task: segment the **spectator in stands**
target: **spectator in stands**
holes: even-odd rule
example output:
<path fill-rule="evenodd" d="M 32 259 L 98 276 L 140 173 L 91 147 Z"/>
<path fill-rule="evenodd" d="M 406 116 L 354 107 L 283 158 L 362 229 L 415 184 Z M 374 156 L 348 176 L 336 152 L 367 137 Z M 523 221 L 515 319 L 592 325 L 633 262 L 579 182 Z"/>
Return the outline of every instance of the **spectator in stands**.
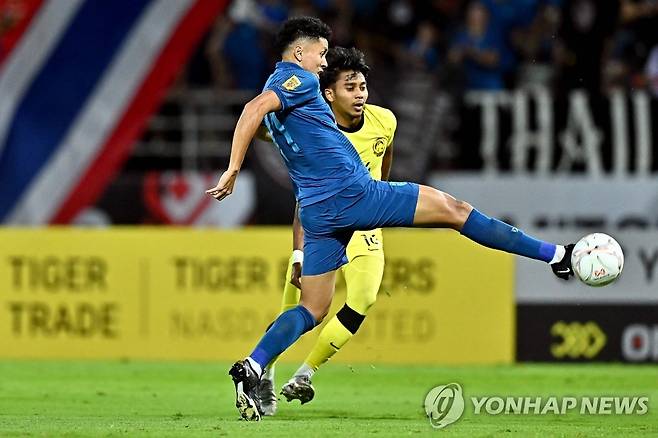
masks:
<path fill-rule="evenodd" d="M 432 71 L 436 69 L 439 63 L 439 53 L 436 45 L 437 41 L 437 30 L 432 23 L 428 21 L 424 21 L 418 26 L 416 34 L 412 40 L 407 43 L 405 52 L 405 65 L 412 65 L 417 69 L 423 71 Z"/>
<path fill-rule="evenodd" d="M 355 45 L 355 30 L 353 26 L 355 11 L 351 1 L 347 0 L 334 0 L 330 6 L 325 10 L 321 16 L 323 20 L 332 28 L 332 40 L 331 45 L 346 47 L 351 47 Z"/>
<path fill-rule="evenodd" d="M 569 90 L 578 88 L 588 90 L 593 96 L 602 92 L 602 77 L 601 72 L 611 53 L 612 44 L 612 38 L 617 26 L 619 14 L 619 4 L 617 0 L 600 1 L 596 0 L 565 0 L 562 11 L 561 25 L 555 54 L 556 62 L 559 67 L 559 89 L 563 94 Z"/>
<path fill-rule="evenodd" d="M 654 0 L 622 0 L 620 15 L 622 29 L 632 33 L 634 36 L 634 43 L 643 46 L 640 50 L 644 53 L 645 57 L 654 45 L 658 43 L 658 33 L 657 29 L 658 23 L 658 1 Z"/>
<path fill-rule="evenodd" d="M 513 87 L 515 83 L 515 75 L 519 60 L 518 51 L 528 43 L 522 39 L 525 29 L 532 24 L 537 12 L 539 0 L 480 0 L 483 6 L 487 9 L 491 28 L 500 35 L 499 59 L 499 67 L 502 73 L 507 88 Z"/>
<path fill-rule="evenodd" d="M 282 1 L 263 0 L 259 1 L 251 0 L 235 0 L 230 7 L 227 18 L 221 19 L 215 27 L 208 43 L 207 54 L 211 62 L 216 82 L 223 86 L 232 85 L 236 88 L 254 90 L 260 89 L 269 72 L 271 65 L 269 52 L 265 49 L 264 39 L 274 34 L 280 23 L 287 19 L 288 9 Z"/>
<path fill-rule="evenodd" d="M 612 56 L 605 69 L 607 88 L 617 87 L 636 88 L 644 87 L 646 83 L 645 68 L 651 50 L 658 42 L 658 2 L 651 0 L 622 0 L 621 5 L 619 29 L 615 36 L 612 51 Z"/>
<path fill-rule="evenodd" d="M 646 64 L 645 69 L 645 73 L 647 81 L 648 87 L 651 91 L 654 97 L 658 97 L 658 45 L 655 45 L 651 51 Z"/>
<path fill-rule="evenodd" d="M 521 87 L 532 85 L 538 85 L 549 86 L 552 82 L 554 75 L 553 54 L 560 21 L 560 14 L 561 0 L 542 0 L 538 3 L 536 13 L 530 25 L 525 27 L 516 29 L 513 34 L 513 44 L 517 49 L 520 60 L 515 76 L 515 87 Z"/>
<path fill-rule="evenodd" d="M 501 65 L 501 53 L 503 42 L 500 34 L 497 29 L 490 25 L 488 10 L 478 1 L 474 1 L 469 4 L 466 13 L 466 19 L 464 27 L 457 33 L 450 48 L 448 57 L 450 62 L 457 64 L 461 64 L 465 72 L 466 88 L 471 89 L 499 90 L 504 88 Z"/>

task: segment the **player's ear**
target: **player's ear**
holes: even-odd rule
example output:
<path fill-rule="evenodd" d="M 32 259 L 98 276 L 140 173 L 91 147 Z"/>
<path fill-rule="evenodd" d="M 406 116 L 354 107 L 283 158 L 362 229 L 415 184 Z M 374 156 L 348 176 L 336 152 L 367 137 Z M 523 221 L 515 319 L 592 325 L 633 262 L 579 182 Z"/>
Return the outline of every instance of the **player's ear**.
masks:
<path fill-rule="evenodd" d="M 334 93 L 332 89 L 330 88 L 326 88 L 324 91 L 325 98 L 330 102 L 333 102 L 335 99 Z"/>
<path fill-rule="evenodd" d="M 295 58 L 298 62 L 301 62 L 302 61 L 303 49 L 300 45 L 296 45 L 293 50 L 293 54 Z"/>

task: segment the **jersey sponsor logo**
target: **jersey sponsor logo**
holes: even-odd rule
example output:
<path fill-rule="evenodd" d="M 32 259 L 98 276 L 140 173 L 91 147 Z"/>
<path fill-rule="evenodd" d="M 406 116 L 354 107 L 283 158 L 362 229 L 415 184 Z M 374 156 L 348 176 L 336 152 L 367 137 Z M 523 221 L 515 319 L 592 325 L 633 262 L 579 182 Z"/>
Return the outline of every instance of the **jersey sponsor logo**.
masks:
<path fill-rule="evenodd" d="M 385 138 L 377 138 L 374 143 L 373 146 L 373 153 L 378 157 L 382 156 L 384 153 L 386 149 L 386 143 Z"/>
<path fill-rule="evenodd" d="M 301 82 L 296 75 L 293 75 L 282 84 L 282 85 L 286 90 L 291 91 L 295 90 L 297 88 L 301 85 Z"/>

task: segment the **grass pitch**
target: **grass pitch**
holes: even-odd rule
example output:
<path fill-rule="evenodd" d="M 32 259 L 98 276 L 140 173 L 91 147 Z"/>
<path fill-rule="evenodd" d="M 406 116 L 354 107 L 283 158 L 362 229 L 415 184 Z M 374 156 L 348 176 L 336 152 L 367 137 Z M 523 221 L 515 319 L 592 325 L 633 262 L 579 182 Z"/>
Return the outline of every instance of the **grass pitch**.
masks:
<path fill-rule="evenodd" d="M 353 366 L 330 364 L 324 367 L 314 380 L 316 399 L 306 405 L 281 401 L 278 415 L 258 423 L 241 422 L 234 407 L 233 386 L 227 374 L 228 363 L 98 362 L 0 361 L 0 436 L 267 436 L 353 436 L 521 436 L 526 437 L 585 436 L 658 436 L 658 366 L 590 365 L 534 365 L 443 367 L 419 366 Z M 574 412 L 564 415 L 475 415 L 468 397 L 483 395 L 514 396 L 649 396 L 649 412 L 644 415 L 584 415 Z M 439 431 L 431 428 L 422 408 L 425 395 L 433 386 L 456 381 L 463 386 L 467 402 L 466 412 L 459 421 Z M 293 366 L 282 364 L 277 370 L 277 385 L 281 385 L 293 370 Z"/>

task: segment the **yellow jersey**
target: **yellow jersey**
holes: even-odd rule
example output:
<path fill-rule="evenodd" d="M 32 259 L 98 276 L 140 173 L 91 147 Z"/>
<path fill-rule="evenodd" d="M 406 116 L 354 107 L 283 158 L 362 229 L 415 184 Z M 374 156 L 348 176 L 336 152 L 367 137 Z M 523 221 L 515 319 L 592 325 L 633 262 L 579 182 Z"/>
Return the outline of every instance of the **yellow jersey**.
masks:
<path fill-rule="evenodd" d="M 383 158 L 387 149 L 391 146 L 397 125 L 397 121 L 394 114 L 388 109 L 374 105 L 365 104 L 363 114 L 362 123 L 353 130 L 349 130 L 339 126 L 344 135 L 350 140 L 373 179 L 381 180 Z M 383 242 L 381 229 L 366 231 L 355 231 L 353 236 L 347 247 L 348 260 L 360 255 L 377 255 L 383 257 Z"/>

